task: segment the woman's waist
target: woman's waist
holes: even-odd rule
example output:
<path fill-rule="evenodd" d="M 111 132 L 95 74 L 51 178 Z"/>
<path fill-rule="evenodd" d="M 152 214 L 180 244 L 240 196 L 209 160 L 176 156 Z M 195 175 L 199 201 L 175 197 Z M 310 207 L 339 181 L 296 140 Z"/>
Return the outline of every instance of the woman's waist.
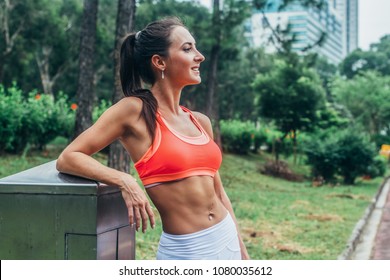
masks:
<path fill-rule="evenodd" d="M 164 232 L 170 234 L 178 235 L 189 234 L 200 231 L 213 226 L 217 224 L 223 220 L 229 212 L 225 208 L 220 201 L 216 201 L 210 204 L 201 206 L 190 206 L 192 205 L 184 206 L 180 205 L 171 209 L 167 211 L 160 211 L 161 218 Z"/>
<path fill-rule="evenodd" d="M 164 183 L 160 185 L 147 189 L 148 194 L 159 212 L 163 223 L 164 231 L 168 233 L 181 234 L 194 232 L 208 227 L 223 219 L 226 215 L 227 211 L 217 196 L 215 192 L 213 179 L 207 176 L 194 176 L 176 182 Z"/>

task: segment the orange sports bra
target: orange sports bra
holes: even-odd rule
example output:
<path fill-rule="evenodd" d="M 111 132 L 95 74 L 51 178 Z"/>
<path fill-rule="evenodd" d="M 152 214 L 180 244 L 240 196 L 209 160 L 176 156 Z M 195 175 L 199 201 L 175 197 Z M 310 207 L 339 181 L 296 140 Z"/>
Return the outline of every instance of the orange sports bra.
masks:
<path fill-rule="evenodd" d="M 156 127 L 155 138 L 151 146 L 143 156 L 135 163 L 135 167 L 146 189 L 164 182 L 174 181 L 197 175 L 205 175 L 213 177 L 221 165 L 222 159 L 222 155 L 220 149 L 198 122 L 189 109 L 181 106 L 182 110 L 190 115 L 191 120 L 197 127 L 202 134 L 195 137 L 191 137 L 183 135 L 171 128 L 161 115 L 157 112 L 157 123 Z"/>

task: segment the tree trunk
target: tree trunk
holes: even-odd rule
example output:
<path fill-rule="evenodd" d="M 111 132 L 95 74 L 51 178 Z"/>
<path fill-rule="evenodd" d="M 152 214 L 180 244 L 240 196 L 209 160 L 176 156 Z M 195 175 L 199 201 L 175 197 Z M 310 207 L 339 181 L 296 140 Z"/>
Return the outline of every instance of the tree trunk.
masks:
<path fill-rule="evenodd" d="M 76 113 L 75 136 L 76 137 L 92 125 L 92 112 L 95 93 L 93 85 L 94 75 L 94 61 L 96 37 L 98 0 L 84 0 L 83 22 L 80 36 L 79 69 L 79 74 L 77 94 L 78 108 Z"/>
<path fill-rule="evenodd" d="M 221 43 L 221 31 L 220 4 L 220 0 L 213 0 L 213 36 L 215 40 L 211 50 L 209 71 L 208 75 L 207 90 L 207 96 L 206 113 L 212 120 L 213 125 L 214 129 L 214 139 L 218 146 L 222 149 L 221 137 L 220 133 L 219 120 L 219 111 L 217 91 L 217 78 L 218 58 L 220 53 Z"/>
<path fill-rule="evenodd" d="M 5 85 L 4 84 L 3 78 L 4 79 L 3 75 L 4 71 L 4 67 L 6 59 L 5 57 L 1 57 L 0 55 L 0 84 L 1 84 Z"/>
<path fill-rule="evenodd" d="M 52 82 L 50 78 L 49 67 L 49 60 L 52 49 L 52 48 L 43 45 L 42 50 L 42 56 L 37 53 L 35 55 L 36 60 L 38 67 L 41 79 L 41 81 L 44 93 L 52 95 Z"/>
<path fill-rule="evenodd" d="M 10 30 L 10 25 L 9 17 L 11 12 L 15 7 L 17 5 L 10 3 L 10 0 L 4 0 L 3 3 L 0 3 L 0 19 L 1 33 L 3 37 L 4 43 L 4 50 L 0 54 L 0 83 L 4 83 L 3 79 L 4 69 L 8 57 L 12 52 L 14 48 L 15 43 L 20 34 L 24 28 L 25 20 L 23 19 L 19 22 L 17 26 L 13 26 L 14 31 L 13 34 Z"/>
<path fill-rule="evenodd" d="M 36 52 L 35 54 L 35 58 L 37 63 L 40 75 L 43 91 L 46 94 L 53 95 L 53 87 L 56 81 L 65 71 L 68 67 L 68 62 L 64 62 L 56 71 L 55 75 L 52 78 L 50 75 L 50 56 L 52 52 L 52 47 L 44 46 L 42 47 L 41 48 L 41 53 Z"/>
<path fill-rule="evenodd" d="M 120 49 L 123 37 L 134 29 L 134 25 L 136 6 L 136 0 L 118 0 L 118 6 L 116 28 L 116 35 L 114 49 L 114 90 L 113 94 L 112 103 L 114 104 L 123 98 L 123 94 L 120 79 L 119 73 L 120 63 Z M 120 143 L 119 141 L 116 141 L 110 145 L 109 149 L 108 166 L 121 171 L 129 173 L 130 169 L 130 158 L 127 152 Z"/>
<path fill-rule="evenodd" d="M 297 156 L 298 154 L 297 149 L 298 151 L 297 146 L 297 138 L 296 138 L 297 136 L 295 128 L 292 133 L 293 133 L 292 138 L 293 136 L 293 160 L 294 164 L 297 164 Z"/>

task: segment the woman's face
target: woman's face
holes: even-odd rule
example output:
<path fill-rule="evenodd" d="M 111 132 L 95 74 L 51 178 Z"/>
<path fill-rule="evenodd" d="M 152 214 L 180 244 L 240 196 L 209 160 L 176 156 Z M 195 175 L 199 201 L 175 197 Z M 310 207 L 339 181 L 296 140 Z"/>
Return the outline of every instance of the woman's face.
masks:
<path fill-rule="evenodd" d="M 171 35 L 171 45 L 169 49 L 169 55 L 164 73 L 165 77 L 168 79 L 172 79 L 173 82 L 182 85 L 182 86 L 194 84 L 198 84 L 201 82 L 200 69 L 200 65 L 206 58 L 197 50 L 195 40 L 186 28 L 179 26 L 173 29 Z"/>

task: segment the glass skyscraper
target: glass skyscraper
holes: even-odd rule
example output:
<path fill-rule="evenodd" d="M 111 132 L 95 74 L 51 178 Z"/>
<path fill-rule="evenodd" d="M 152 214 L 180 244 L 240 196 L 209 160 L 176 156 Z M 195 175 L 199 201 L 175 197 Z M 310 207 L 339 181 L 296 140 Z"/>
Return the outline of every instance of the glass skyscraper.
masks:
<path fill-rule="evenodd" d="M 331 5 L 336 9 L 342 19 L 343 27 L 343 37 L 344 55 L 347 55 L 353 51 L 358 48 L 358 0 L 330 0 Z"/>
<path fill-rule="evenodd" d="M 266 17 L 264 17 L 261 11 L 255 12 L 247 24 L 247 36 L 254 47 L 264 46 L 267 51 L 274 51 L 278 46 L 277 42 L 272 42 L 272 28 L 286 29 L 289 25 L 290 31 L 288 36 L 294 35 L 295 39 L 292 45 L 293 50 L 300 53 L 309 46 L 314 44 L 320 37 L 322 33 L 326 33 L 326 38 L 322 46 L 317 46 L 311 50 L 326 58 L 331 63 L 338 64 L 346 55 L 357 47 L 357 0 L 329 0 L 325 5 L 324 9 L 320 11 L 312 8 L 303 7 L 298 1 L 289 5 L 281 11 L 279 11 L 282 0 L 268 0 L 267 5 L 264 11 Z M 345 34 L 350 34 L 348 38 Z M 345 11 L 344 15 L 341 11 Z"/>

